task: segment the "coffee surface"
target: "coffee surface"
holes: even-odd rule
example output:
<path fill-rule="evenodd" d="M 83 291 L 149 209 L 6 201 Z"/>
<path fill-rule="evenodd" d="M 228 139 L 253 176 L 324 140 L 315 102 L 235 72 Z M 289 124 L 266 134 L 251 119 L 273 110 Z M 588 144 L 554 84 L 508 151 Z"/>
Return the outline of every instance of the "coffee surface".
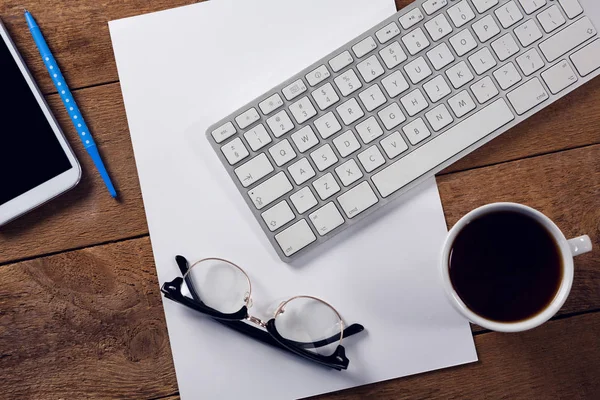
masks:
<path fill-rule="evenodd" d="M 455 290 L 466 305 L 475 313 L 487 319 L 499 322 L 516 322 L 528 319 L 543 311 L 553 300 L 560 286 L 563 273 L 562 261 L 558 245 L 547 229 L 530 217 L 516 212 L 496 212 L 479 217 L 467 225 L 459 234 L 454 241 L 449 261 L 451 282 Z"/>

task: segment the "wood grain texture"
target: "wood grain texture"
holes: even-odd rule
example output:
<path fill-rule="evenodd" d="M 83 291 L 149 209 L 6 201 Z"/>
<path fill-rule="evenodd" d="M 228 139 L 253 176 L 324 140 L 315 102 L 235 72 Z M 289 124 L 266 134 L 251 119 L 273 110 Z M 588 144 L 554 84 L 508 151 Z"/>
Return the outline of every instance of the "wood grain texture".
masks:
<path fill-rule="evenodd" d="M 95 398 L 143 399 L 169 395 L 177 391 L 175 376 L 149 238 L 144 238 L 67 253 L 6 266 L 0 269 L 0 379 L 4 399 L 72 399 Z"/>
<path fill-rule="evenodd" d="M 199 2 L 194 0 L 128 0 L 80 1 L 56 0 L 51 3 L 40 0 L 3 0 L 0 4 L 0 15 L 22 55 L 44 93 L 56 92 L 44 66 L 26 25 L 23 14 L 24 9 L 28 9 L 36 19 L 71 89 L 118 81 L 118 76 L 108 28 L 108 21 Z"/>
<path fill-rule="evenodd" d="M 5 398 L 44 399 L 114 398 L 125 399 L 176 398 L 177 388 L 149 239 L 143 238 L 90 248 L 8 265 L 0 269 L 0 352 L 0 380 Z M 600 389 L 600 345 L 600 312 L 550 322 L 534 331 L 516 334 L 483 333 L 475 337 L 480 363 L 387 382 L 322 397 L 326 399 L 353 399 L 376 398 L 392 399 L 425 398 L 589 398 Z M 581 286 L 574 286 L 572 295 L 577 296 Z"/>

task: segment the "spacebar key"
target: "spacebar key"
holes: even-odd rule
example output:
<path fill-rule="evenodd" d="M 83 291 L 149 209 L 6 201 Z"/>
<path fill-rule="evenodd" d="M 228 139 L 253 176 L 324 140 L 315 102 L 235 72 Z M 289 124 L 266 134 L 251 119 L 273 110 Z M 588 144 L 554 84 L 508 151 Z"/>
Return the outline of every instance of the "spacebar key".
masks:
<path fill-rule="evenodd" d="M 444 162 L 513 120 L 515 117 L 504 99 L 499 99 L 433 139 L 372 177 L 372 180 L 382 197 L 387 197 L 423 175 L 434 169 Z"/>

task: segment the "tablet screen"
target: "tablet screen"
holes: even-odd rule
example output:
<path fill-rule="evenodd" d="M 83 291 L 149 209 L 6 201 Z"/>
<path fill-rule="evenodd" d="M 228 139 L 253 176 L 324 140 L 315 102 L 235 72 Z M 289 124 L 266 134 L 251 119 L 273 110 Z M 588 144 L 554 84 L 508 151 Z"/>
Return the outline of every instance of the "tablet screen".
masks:
<path fill-rule="evenodd" d="M 12 199 L 69 170 L 72 166 L 37 101 L 20 71 L 4 41 L 0 37 L 0 75 L 2 79 L 2 89 L 0 107 L 0 206 Z"/>

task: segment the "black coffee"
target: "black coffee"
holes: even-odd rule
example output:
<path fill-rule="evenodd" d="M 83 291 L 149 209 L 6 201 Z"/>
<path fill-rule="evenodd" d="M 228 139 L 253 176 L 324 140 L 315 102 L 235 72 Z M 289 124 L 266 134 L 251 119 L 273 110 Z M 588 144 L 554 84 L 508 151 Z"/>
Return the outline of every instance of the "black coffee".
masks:
<path fill-rule="evenodd" d="M 528 319 L 543 311 L 553 300 L 559 288 L 562 279 L 563 269 L 559 247 L 549 232 L 531 217 L 515 212 L 496 212 L 479 217 L 466 226 L 455 239 L 449 260 L 451 281 L 455 290 L 466 305 L 477 314 L 487 319 L 499 322 L 516 322 Z"/>

